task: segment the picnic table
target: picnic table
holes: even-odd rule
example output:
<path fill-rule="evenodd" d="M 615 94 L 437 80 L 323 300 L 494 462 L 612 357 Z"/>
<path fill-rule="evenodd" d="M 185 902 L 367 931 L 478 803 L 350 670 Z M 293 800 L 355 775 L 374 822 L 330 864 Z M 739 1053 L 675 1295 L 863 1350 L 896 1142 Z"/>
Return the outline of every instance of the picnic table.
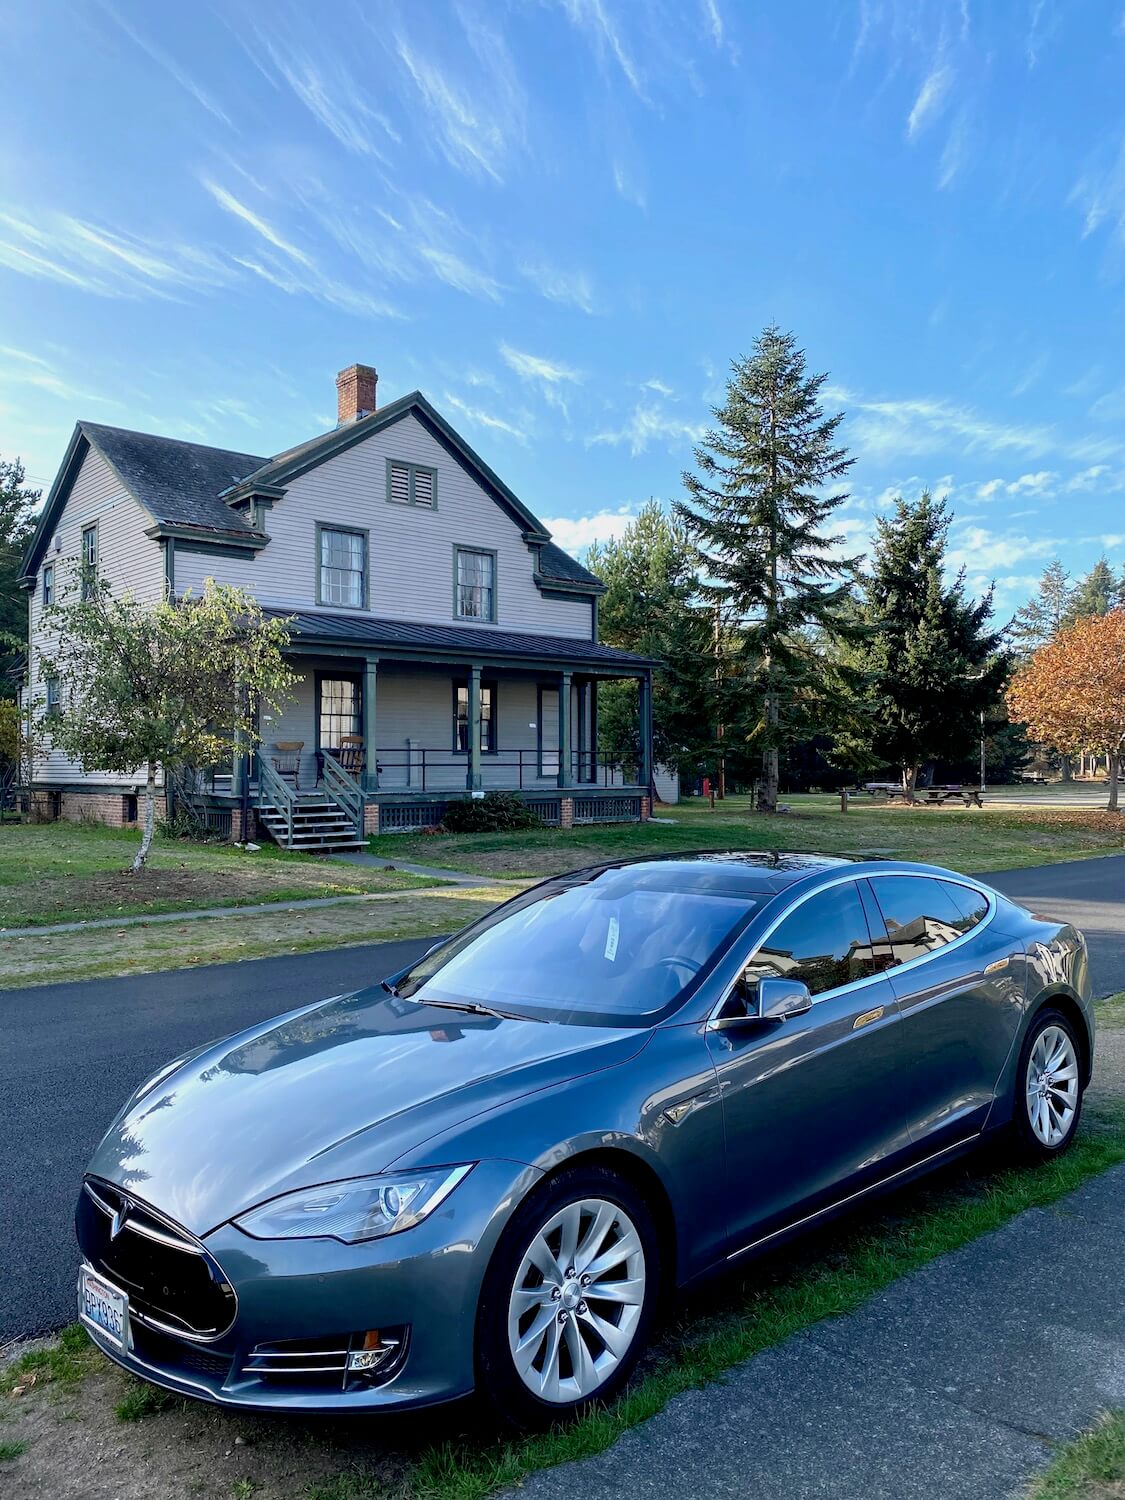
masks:
<path fill-rule="evenodd" d="M 960 800 L 964 806 L 983 806 L 980 790 L 975 785 L 955 784 L 943 784 L 916 788 L 912 799 L 899 783 L 885 782 L 869 782 L 863 784 L 862 790 L 871 796 L 890 801 L 900 800 L 905 803 L 913 802 L 919 805 L 941 805 L 951 800 Z"/>

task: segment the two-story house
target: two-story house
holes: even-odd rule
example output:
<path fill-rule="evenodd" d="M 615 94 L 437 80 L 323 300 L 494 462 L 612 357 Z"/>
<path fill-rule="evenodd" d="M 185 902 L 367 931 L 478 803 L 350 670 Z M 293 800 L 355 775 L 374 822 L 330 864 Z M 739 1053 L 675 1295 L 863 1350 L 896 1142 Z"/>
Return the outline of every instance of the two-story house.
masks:
<path fill-rule="evenodd" d="M 598 642 L 598 580 L 551 541 L 548 530 L 418 391 L 377 407 L 375 369 L 355 364 L 337 376 L 337 428 L 270 458 L 83 422 L 77 423 L 22 569 L 30 598 L 29 694 L 49 704 L 58 687 L 41 677 L 42 619 L 70 558 L 93 564 L 109 585 L 144 601 L 199 592 L 207 578 L 247 589 L 269 613 L 292 617 L 290 653 L 301 680 L 283 716 L 261 724 L 259 750 L 188 790 L 213 825 L 246 838 L 260 822 L 284 843 L 311 848 L 357 840 L 367 831 L 424 827 L 441 821 L 449 798 L 503 788 L 520 793 L 549 824 L 645 818 L 651 809 L 651 663 Z M 50 747 L 36 767 L 32 794 L 64 818 L 91 815 L 116 824 L 136 818 L 138 782 L 83 769 Z M 638 764 L 607 767 L 597 755 L 598 685 L 621 677 L 638 680 Z"/>

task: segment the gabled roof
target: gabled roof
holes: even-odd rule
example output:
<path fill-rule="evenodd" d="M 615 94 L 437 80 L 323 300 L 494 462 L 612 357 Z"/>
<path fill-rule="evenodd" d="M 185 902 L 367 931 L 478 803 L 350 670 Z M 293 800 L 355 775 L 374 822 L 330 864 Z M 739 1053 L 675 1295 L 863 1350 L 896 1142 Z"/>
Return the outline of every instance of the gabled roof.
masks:
<path fill-rule="evenodd" d="M 268 617 L 288 620 L 294 644 L 380 648 L 431 658 L 442 653 L 468 659 L 523 659 L 606 669 L 621 668 L 626 674 L 658 665 L 653 659 L 633 654 L 583 637 L 557 637 L 468 625 L 436 624 L 375 618 L 360 611 L 288 611 L 267 606 L 262 612 Z"/>
<path fill-rule="evenodd" d="M 551 541 L 545 527 L 421 393 L 416 391 L 349 425 L 327 432 L 270 458 L 82 421 L 78 422 L 24 560 L 23 577 L 34 575 L 87 449 L 92 446 L 110 465 L 126 490 L 149 512 L 157 526 L 211 533 L 216 541 L 240 546 L 256 538 L 260 547 L 267 539 L 251 527 L 246 507 L 238 504 L 255 493 L 283 494 L 286 483 L 412 413 L 457 462 L 469 469 L 485 490 L 520 528 L 525 540 L 539 551 L 538 577 L 542 585 L 586 593 L 603 592 L 601 582 Z"/>

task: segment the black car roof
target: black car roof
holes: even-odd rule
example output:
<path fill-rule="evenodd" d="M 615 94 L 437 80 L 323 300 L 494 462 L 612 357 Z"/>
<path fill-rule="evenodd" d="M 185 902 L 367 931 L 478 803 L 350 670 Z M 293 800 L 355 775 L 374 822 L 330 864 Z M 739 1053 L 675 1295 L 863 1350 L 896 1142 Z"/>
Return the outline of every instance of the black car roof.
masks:
<path fill-rule="evenodd" d="M 703 850 L 652 854 L 613 861 L 555 877 L 560 881 L 590 879 L 603 872 L 632 869 L 676 871 L 677 883 L 686 888 L 714 888 L 716 875 L 721 875 L 723 884 L 728 890 L 737 889 L 760 894 L 773 893 L 814 874 L 869 862 L 867 857 L 792 851 L 715 851 Z"/>

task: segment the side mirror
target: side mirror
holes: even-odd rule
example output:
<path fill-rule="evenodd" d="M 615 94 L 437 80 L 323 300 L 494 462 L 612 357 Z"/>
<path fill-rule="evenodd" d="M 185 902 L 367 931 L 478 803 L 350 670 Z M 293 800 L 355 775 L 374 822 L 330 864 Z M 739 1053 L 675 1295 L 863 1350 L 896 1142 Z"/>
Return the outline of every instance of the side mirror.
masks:
<path fill-rule="evenodd" d="M 781 977 L 767 977 L 760 978 L 757 985 L 758 1015 L 762 1020 L 781 1021 L 806 1013 L 812 1008 L 812 997 L 807 985 L 800 981 Z"/>
<path fill-rule="evenodd" d="M 775 976 L 753 977 L 744 975 L 732 998 L 739 997 L 743 1007 L 740 1011 L 729 1013 L 720 1017 L 713 1023 L 716 1029 L 725 1030 L 744 1027 L 749 1023 L 760 1021 L 778 1022 L 808 1012 L 813 1005 L 811 993 L 803 982 Z"/>

